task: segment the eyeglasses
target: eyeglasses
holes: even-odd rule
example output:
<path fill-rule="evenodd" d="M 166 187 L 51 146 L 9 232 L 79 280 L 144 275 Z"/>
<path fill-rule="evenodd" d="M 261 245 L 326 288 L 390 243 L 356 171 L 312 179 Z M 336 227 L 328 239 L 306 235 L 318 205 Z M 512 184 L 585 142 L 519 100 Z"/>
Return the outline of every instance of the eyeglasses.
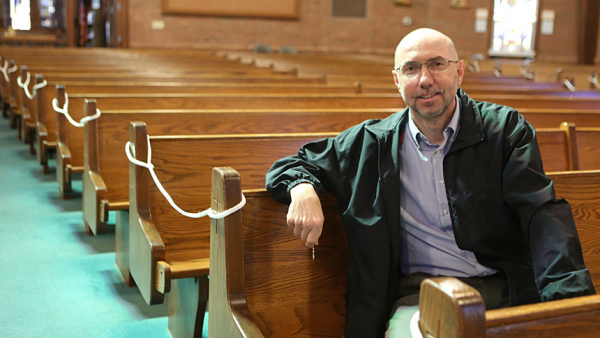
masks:
<path fill-rule="evenodd" d="M 449 68 L 450 63 L 454 62 L 458 64 L 459 60 L 453 61 L 445 58 L 439 57 L 428 60 L 426 63 L 412 62 L 408 62 L 397 68 L 395 70 L 402 74 L 406 78 L 411 78 L 416 76 L 421 73 L 422 65 L 425 65 L 431 73 L 437 73 L 445 71 Z"/>

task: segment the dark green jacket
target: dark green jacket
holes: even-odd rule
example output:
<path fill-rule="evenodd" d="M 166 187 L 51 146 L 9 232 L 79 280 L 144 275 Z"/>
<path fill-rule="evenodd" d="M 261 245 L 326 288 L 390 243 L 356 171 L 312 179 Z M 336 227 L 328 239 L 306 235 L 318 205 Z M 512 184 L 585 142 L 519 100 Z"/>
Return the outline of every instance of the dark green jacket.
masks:
<path fill-rule="evenodd" d="M 579 240 L 569 205 L 564 199 L 556 200 L 552 180 L 545 175 L 534 129 L 513 108 L 484 102 L 475 102 L 459 89 L 461 109 L 459 134 L 444 159 L 444 177 L 455 237 L 459 248 L 474 252 L 480 263 L 506 274 L 509 280 L 511 306 L 595 293 L 588 270 L 584 264 Z M 395 285 L 400 273 L 400 194 L 399 151 L 408 114 L 407 109 L 382 120 L 370 120 L 342 132 L 339 136 L 305 144 L 296 155 L 277 161 L 266 175 L 267 188 L 275 199 L 290 203 L 289 190 L 298 183 L 311 182 L 319 192 L 322 187 L 336 195 L 350 249 L 347 283 L 348 291 L 346 325 L 346 337 L 383 337 L 392 306 L 396 299 Z"/>

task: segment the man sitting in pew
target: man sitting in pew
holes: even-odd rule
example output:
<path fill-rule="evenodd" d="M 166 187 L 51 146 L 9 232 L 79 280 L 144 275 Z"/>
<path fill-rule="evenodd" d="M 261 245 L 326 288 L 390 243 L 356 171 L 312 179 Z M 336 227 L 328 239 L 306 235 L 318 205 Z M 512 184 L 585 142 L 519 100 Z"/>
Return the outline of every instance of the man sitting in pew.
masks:
<path fill-rule="evenodd" d="M 306 144 L 296 155 L 277 161 L 267 174 L 267 188 L 275 199 L 290 204 L 287 217 L 288 225 L 310 248 L 316 246 L 315 258 L 319 259 L 318 240 L 322 230 L 323 217 L 318 193 L 322 187 L 336 195 L 350 248 L 347 282 L 346 337 L 383 337 L 389 319 L 388 336 L 402 337 L 408 329 L 408 320 L 416 308 L 421 280 L 434 276 L 454 276 L 475 288 L 482 294 L 487 309 L 491 309 L 592 294 L 596 293 L 588 270 L 584 264 L 580 244 L 570 208 L 566 200 L 556 200 L 552 181 L 545 175 L 534 129 L 512 108 L 470 99 L 460 88 L 465 69 L 450 38 L 432 29 L 419 29 L 407 35 L 398 45 L 395 56 L 394 80 L 408 108 L 383 120 L 370 120 L 342 132 L 339 136 Z"/>

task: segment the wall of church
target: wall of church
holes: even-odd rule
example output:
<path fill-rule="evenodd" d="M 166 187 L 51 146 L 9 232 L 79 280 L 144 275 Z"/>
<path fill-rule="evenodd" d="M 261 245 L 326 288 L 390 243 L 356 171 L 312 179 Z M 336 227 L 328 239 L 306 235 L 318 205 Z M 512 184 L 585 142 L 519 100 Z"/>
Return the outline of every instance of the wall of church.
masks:
<path fill-rule="evenodd" d="M 392 54 L 397 43 L 405 34 L 419 27 L 430 27 L 444 32 L 454 40 L 461 57 L 467 58 L 474 53 L 487 54 L 491 39 L 489 30 L 484 33 L 475 33 L 475 13 L 477 8 L 488 8 L 490 21 L 492 17 L 493 0 L 467 0 L 468 6 L 465 10 L 450 7 L 451 0 L 412 0 L 412 6 L 399 6 L 394 4 L 394 0 L 367 0 L 367 18 L 346 18 L 332 17 L 332 0 L 300 0 L 300 18 L 296 20 L 284 20 L 184 15 L 162 15 L 162 0 L 129 0 L 129 44 L 131 48 L 226 49 L 249 50 L 257 43 L 269 43 L 274 49 L 286 45 L 295 46 L 299 51 Z M 551 9 L 556 11 L 554 35 L 538 35 L 537 48 L 538 61 L 576 62 L 577 57 L 577 40 L 579 9 L 575 2 L 561 0 L 541 0 L 542 9 Z M 164 21 L 164 30 L 151 29 L 153 21 Z M 412 23 L 407 26 L 402 23 L 404 17 L 411 17 Z"/>

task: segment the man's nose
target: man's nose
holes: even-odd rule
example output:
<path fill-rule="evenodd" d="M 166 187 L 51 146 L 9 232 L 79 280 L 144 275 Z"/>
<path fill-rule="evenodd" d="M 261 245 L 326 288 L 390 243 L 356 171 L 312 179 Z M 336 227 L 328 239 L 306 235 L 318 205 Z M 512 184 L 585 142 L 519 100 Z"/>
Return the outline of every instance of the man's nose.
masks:
<path fill-rule="evenodd" d="M 421 71 L 419 75 L 419 85 L 422 87 L 427 87 L 432 85 L 433 81 L 432 73 L 431 72 L 427 66 L 423 65 L 421 68 Z"/>

